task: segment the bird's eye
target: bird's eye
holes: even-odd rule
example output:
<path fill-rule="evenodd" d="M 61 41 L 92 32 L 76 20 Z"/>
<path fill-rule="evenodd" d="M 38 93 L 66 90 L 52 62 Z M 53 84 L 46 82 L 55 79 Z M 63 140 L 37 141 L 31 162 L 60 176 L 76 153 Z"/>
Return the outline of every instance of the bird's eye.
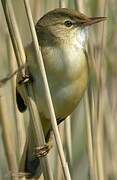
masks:
<path fill-rule="evenodd" d="M 64 24 L 66 27 L 70 27 L 74 24 L 69 20 L 68 20 L 64 22 Z"/>

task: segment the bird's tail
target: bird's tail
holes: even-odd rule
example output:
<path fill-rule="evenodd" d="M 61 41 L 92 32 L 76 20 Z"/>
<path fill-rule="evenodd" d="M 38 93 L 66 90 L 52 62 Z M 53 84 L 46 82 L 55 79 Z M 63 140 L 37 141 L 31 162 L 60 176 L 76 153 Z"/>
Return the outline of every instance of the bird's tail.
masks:
<path fill-rule="evenodd" d="M 34 132 L 31 131 L 33 131 L 32 129 L 34 128 L 28 128 L 30 129 L 28 137 L 26 141 L 24 149 L 20 162 L 19 173 L 22 173 L 20 174 L 24 173 L 25 174 L 27 178 L 40 177 L 40 176 L 42 172 L 40 164 L 40 161 L 38 157 L 36 157 L 34 151 L 35 153 L 35 148 L 37 147 L 36 143 L 37 144 L 35 139 Z"/>

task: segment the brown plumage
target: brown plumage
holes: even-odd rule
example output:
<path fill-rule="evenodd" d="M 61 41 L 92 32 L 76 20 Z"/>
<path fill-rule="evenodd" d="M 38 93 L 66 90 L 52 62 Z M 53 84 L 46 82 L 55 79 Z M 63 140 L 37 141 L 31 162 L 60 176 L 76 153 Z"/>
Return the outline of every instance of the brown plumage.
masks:
<path fill-rule="evenodd" d="M 86 26 L 102 21 L 106 18 L 102 17 L 94 17 L 90 18 L 76 11 L 64 8 L 59 8 L 45 14 L 36 24 L 36 30 L 38 39 L 42 54 L 47 75 L 51 94 L 55 111 L 56 116 L 58 123 L 65 119 L 69 115 L 73 112 L 83 95 L 88 83 L 89 77 L 89 72 L 87 60 L 85 53 L 85 45 L 87 41 L 87 31 Z M 41 114 L 41 119 L 45 137 L 47 137 L 48 133 L 51 128 L 50 118 L 48 109 L 46 105 L 46 101 L 42 79 L 37 66 L 35 63 L 35 56 L 33 44 L 32 42 L 26 49 L 27 60 L 29 65 L 29 69 L 31 74 L 33 78 L 33 89 L 37 99 L 39 113 Z M 31 135 L 29 140 L 27 141 L 23 155 L 23 164 L 21 161 L 21 171 L 29 172 L 31 176 L 37 176 L 41 173 L 39 166 L 39 159 L 33 156 L 33 152 L 36 145 L 35 135 L 34 132 L 32 134 L 33 129 L 31 129 Z M 21 104 L 22 100 L 19 99 L 21 98 L 25 100 L 23 96 L 22 89 L 18 86 L 18 92 L 21 96 L 17 98 L 18 107 L 22 106 L 19 110 L 23 110 L 23 105 L 25 109 L 25 103 Z"/>

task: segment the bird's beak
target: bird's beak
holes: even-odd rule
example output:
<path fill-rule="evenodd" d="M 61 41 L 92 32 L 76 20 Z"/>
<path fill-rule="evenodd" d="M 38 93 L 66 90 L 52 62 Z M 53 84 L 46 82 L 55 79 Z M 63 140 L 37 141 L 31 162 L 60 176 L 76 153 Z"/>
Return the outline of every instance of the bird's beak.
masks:
<path fill-rule="evenodd" d="M 91 17 L 86 20 L 87 21 L 82 22 L 83 27 L 84 26 L 88 26 L 98 23 L 107 19 L 107 17 Z"/>

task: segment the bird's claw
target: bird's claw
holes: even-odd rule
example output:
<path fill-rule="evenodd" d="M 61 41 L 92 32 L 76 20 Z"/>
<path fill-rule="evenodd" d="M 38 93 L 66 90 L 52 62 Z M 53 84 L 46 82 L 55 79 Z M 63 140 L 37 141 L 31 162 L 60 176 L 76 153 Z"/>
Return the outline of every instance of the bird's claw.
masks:
<path fill-rule="evenodd" d="M 20 85 L 21 85 L 32 82 L 33 80 L 32 76 L 31 75 L 27 75 L 26 73 L 26 75 L 22 77 L 22 79 L 17 83 Z"/>
<path fill-rule="evenodd" d="M 35 154 L 37 158 L 38 156 L 38 158 L 46 156 L 52 147 L 52 145 L 46 144 L 44 146 L 40 147 L 36 147 L 35 150 Z"/>
<path fill-rule="evenodd" d="M 18 179 L 23 178 L 23 177 L 30 178 L 30 175 L 32 174 L 25 172 L 19 172 L 15 173 L 11 173 L 12 178 L 13 177 L 17 177 Z"/>

